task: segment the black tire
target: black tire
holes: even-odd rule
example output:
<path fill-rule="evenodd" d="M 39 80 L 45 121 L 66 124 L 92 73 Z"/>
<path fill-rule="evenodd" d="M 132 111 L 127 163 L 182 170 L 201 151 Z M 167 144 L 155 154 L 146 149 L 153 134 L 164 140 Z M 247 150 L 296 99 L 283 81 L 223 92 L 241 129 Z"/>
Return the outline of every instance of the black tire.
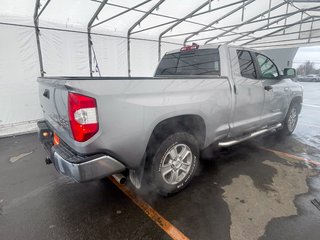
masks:
<path fill-rule="evenodd" d="M 284 121 L 283 123 L 283 127 L 280 131 L 279 129 L 279 134 L 282 136 L 288 136 L 292 134 L 295 129 L 296 125 L 297 125 L 299 113 L 299 109 L 300 107 L 298 103 L 294 103 L 293 101 L 290 106 Z M 292 121 L 291 117 L 293 113 L 295 115 L 294 122 L 295 123 L 290 122 Z"/>
<path fill-rule="evenodd" d="M 188 133 L 184 132 L 179 132 L 173 134 L 169 136 L 160 143 L 153 152 L 155 153 L 148 157 L 150 157 L 148 166 L 146 170 L 149 177 L 149 184 L 156 189 L 157 193 L 163 196 L 167 196 L 180 191 L 187 186 L 194 176 L 197 170 L 199 163 L 199 146 L 197 141 L 194 136 Z M 183 159 L 177 155 L 176 160 L 172 160 L 171 154 L 169 152 L 173 151 L 174 152 L 179 153 L 179 148 L 181 148 L 181 156 L 185 155 L 185 158 Z M 169 171 L 170 167 L 173 169 L 167 175 L 163 176 L 164 169 L 168 168 Z M 178 182 L 173 181 L 169 183 L 172 177 L 176 178 Z M 190 164 L 190 169 L 185 162 L 187 158 Z M 187 155 L 183 154 L 189 152 L 189 149 L 191 153 Z M 185 172 L 187 167 L 189 170 Z M 183 148 L 185 152 L 182 152 Z"/>

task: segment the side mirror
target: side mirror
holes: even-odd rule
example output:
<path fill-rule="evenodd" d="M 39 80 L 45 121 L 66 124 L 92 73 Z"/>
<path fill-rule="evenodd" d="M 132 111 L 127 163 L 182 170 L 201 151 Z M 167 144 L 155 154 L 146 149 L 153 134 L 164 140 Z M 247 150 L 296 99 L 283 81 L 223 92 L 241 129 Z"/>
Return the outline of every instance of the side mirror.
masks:
<path fill-rule="evenodd" d="M 285 68 L 284 71 L 284 77 L 292 78 L 296 78 L 296 70 L 293 68 Z"/>

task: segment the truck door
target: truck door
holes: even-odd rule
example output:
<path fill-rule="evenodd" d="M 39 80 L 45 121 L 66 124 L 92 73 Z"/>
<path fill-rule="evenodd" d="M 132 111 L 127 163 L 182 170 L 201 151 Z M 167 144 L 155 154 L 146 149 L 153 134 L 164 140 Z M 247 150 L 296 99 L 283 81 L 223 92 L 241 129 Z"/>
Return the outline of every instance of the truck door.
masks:
<path fill-rule="evenodd" d="M 250 132 L 259 127 L 262 126 L 261 119 L 261 115 L 264 103 L 264 89 L 262 83 L 258 78 L 258 77 L 252 54 L 246 50 L 241 50 L 233 48 L 230 48 L 230 55 L 233 80 L 234 84 L 233 89 L 234 93 L 234 106 L 231 123 L 230 137 L 235 137 L 245 133 Z"/>
<path fill-rule="evenodd" d="M 274 124 L 283 121 L 286 111 L 288 105 L 287 92 L 289 89 L 287 85 L 286 81 L 281 79 L 279 71 L 275 63 L 271 59 L 264 55 L 260 53 L 253 53 L 257 65 L 259 78 L 260 78 L 264 89 L 265 102 L 261 116 L 262 122 L 266 125 Z"/>

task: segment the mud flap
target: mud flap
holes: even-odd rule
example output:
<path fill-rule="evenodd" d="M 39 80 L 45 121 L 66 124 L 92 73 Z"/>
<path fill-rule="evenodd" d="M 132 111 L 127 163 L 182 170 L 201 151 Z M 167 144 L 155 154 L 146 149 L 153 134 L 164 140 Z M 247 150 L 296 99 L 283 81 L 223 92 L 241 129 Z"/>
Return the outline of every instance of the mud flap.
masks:
<path fill-rule="evenodd" d="M 137 169 L 130 169 L 129 172 L 129 178 L 131 182 L 135 187 L 136 189 L 140 189 L 141 187 L 142 182 L 144 174 L 146 159 L 146 154 L 144 154 L 142 162 L 139 168 Z"/>

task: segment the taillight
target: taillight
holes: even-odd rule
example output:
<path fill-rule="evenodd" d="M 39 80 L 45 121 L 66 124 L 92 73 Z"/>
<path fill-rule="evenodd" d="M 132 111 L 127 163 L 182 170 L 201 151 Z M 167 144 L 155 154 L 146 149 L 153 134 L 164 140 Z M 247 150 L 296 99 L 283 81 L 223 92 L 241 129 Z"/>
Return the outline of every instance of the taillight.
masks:
<path fill-rule="evenodd" d="M 97 107 L 96 100 L 93 98 L 78 94 L 69 92 L 68 97 L 68 105 L 69 119 L 72 132 L 74 139 L 79 142 L 83 142 L 89 139 L 98 132 L 99 127 L 97 113 Z"/>

